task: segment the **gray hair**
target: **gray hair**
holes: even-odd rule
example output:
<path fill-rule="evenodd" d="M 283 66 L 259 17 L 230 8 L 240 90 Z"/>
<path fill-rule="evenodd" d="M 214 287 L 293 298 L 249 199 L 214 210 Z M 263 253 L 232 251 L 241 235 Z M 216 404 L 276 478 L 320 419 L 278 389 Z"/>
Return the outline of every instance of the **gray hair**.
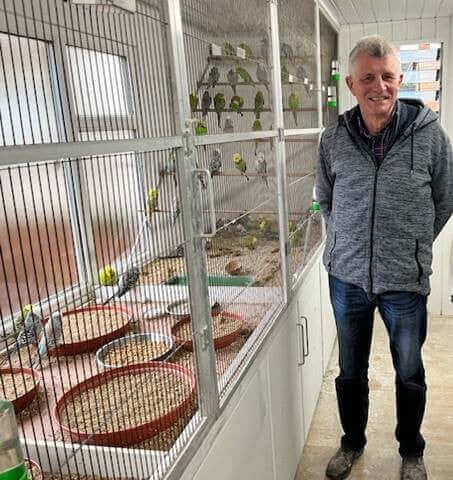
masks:
<path fill-rule="evenodd" d="M 379 58 L 389 55 L 393 55 L 397 58 L 394 47 L 383 37 L 379 35 L 372 35 L 361 38 L 355 46 L 350 53 L 349 58 L 349 73 L 352 74 L 353 66 L 357 58 L 360 54 L 365 53 L 371 56 Z"/>

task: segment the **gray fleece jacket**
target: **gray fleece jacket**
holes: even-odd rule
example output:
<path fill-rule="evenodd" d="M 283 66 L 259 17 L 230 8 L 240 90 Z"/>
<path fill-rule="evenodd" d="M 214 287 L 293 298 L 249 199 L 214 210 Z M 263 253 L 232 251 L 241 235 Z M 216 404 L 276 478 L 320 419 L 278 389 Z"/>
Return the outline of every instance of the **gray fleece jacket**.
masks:
<path fill-rule="evenodd" d="M 329 273 L 343 281 L 360 286 L 368 293 L 378 294 L 388 291 L 410 291 L 426 295 L 430 293 L 429 277 L 432 272 L 432 244 L 453 212 L 453 158 L 450 140 L 440 125 L 436 114 L 426 107 L 419 106 L 409 121 L 397 133 L 388 152 L 379 167 L 370 149 L 355 130 L 352 119 L 357 107 L 340 116 L 338 121 L 325 130 L 321 138 L 316 184 L 316 196 L 327 224 L 327 236 L 323 262 Z M 402 110 L 409 107 L 400 99 Z"/>

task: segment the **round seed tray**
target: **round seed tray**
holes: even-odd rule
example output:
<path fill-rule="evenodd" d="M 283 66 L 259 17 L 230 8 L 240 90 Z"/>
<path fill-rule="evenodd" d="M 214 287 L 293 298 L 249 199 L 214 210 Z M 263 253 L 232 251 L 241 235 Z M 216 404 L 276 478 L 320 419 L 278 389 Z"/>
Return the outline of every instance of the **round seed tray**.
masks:
<path fill-rule="evenodd" d="M 127 317 L 127 321 L 119 327 L 93 338 L 70 342 L 70 338 L 67 334 L 66 338 L 67 342 L 63 343 L 49 353 L 49 355 L 62 356 L 67 356 L 90 352 L 96 350 L 107 343 L 115 339 L 124 335 L 128 330 L 130 320 L 132 316 L 132 312 L 125 308 L 116 306 L 94 306 L 68 311 L 62 314 L 63 318 L 71 314 L 76 314 L 86 312 L 112 312 L 112 311 Z M 78 328 L 75 326 L 74 325 L 74 332 Z M 84 328 L 82 323 L 79 328 Z"/>
<path fill-rule="evenodd" d="M 53 412 L 55 418 L 65 432 L 69 434 L 72 440 L 81 443 L 86 443 L 105 446 L 128 446 L 139 443 L 146 439 L 151 437 L 168 428 L 181 418 L 189 407 L 194 397 L 196 384 L 195 377 L 191 371 L 179 365 L 165 362 L 147 362 L 108 370 L 92 377 L 82 382 L 64 394 L 57 402 Z M 88 389 L 101 385 L 111 379 L 117 377 L 135 375 L 142 373 L 148 373 L 154 371 L 170 372 L 180 376 L 187 384 L 188 393 L 180 403 L 154 419 L 137 426 L 106 432 L 82 432 L 64 425 L 61 421 L 61 414 L 67 407 L 67 403 Z M 102 413 L 96 412 L 97 416 Z"/>
<path fill-rule="evenodd" d="M 148 333 L 144 333 L 129 335 L 112 341 L 100 348 L 96 353 L 96 360 L 100 368 L 108 369 L 115 368 L 138 363 L 160 360 L 166 357 L 173 347 L 173 340 L 171 336 L 156 332 L 150 332 Z M 162 353 L 146 360 L 132 362 L 125 365 L 119 364 L 114 364 L 106 363 L 105 358 L 110 351 L 125 344 L 133 342 L 141 341 L 145 340 L 150 343 L 162 342 L 166 344 L 165 349 Z"/>
<path fill-rule="evenodd" d="M 38 463 L 31 459 L 25 458 L 24 461 L 25 466 L 27 471 L 28 477 L 29 480 L 42 480 L 43 478 L 42 470 Z"/>
<path fill-rule="evenodd" d="M 33 387 L 28 390 L 24 393 L 18 397 L 12 400 L 12 402 L 16 415 L 26 408 L 34 399 L 38 392 L 39 383 L 41 379 L 40 374 L 36 371 L 32 369 L 26 368 L 7 368 L 3 369 L 0 369 L 0 375 L 5 374 L 18 374 L 18 376 L 24 374 L 32 375 L 34 379 L 34 383 Z M 23 381 L 21 378 L 18 378 L 17 386 L 20 386 Z M 3 390 L 0 386 L 0 396 L 3 396 Z"/>
<path fill-rule="evenodd" d="M 216 313 L 213 312 L 213 319 L 221 315 L 226 321 L 235 322 L 236 324 L 233 330 L 226 334 L 216 337 L 214 331 L 214 348 L 219 349 L 227 346 L 234 342 L 239 336 L 243 327 L 243 317 L 237 314 L 225 311 L 221 311 Z M 193 343 L 192 339 L 181 338 L 178 333 L 179 329 L 190 327 L 191 316 L 187 315 L 182 318 L 172 326 L 171 330 L 175 343 L 182 345 L 186 349 L 193 352 Z"/>

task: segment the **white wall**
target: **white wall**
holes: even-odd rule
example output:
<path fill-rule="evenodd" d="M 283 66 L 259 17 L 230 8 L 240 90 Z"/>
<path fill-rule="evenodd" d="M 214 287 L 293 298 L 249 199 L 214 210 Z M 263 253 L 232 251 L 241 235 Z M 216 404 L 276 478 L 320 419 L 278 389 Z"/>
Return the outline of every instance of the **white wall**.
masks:
<path fill-rule="evenodd" d="M 442 76 L 441 123 L 453 139 L 453 97 L 448 86 L 448 71 L 453 69 L 453 47 L 453 32 L 451 26 L 451 17 L 441 17 L 443 18 L 422 19 L 364 24 L 342 25 L 339 36 L 339 54 L 341 78 L 339 92 L 339 108 L 341 113 L 355 105 L 355 100 L 348 90 L 344 80 L 347 74 L 348 56 L 350 51 L 358 40 L 365 35 L 378 34 L 385 36 L 388 40 L 396 44 L 409 41 L 421 41 L 442 42 L 444 51 Z M 429 309 L 431 313 L 436 314 L 453 315 L 453 305 L 450 301 L 450 295 L 453 290 L 453 220 L 452 218 L 434 244 L 433 274 L 431 278 L 432 290 L 429 300 Z"/>

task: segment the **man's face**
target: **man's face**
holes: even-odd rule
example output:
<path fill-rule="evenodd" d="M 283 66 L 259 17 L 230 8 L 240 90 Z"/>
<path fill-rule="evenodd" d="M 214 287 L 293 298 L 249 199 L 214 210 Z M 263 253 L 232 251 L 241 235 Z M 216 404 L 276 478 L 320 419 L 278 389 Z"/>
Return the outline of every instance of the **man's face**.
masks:
<path fill-rule="evenodd" d="M 386 118 L 390 115 L 397 98 L 398 93 L 403 77 L 398 60 L 394 55 L 387 55 L 383 57 L 377 57 L 371 56 L 365 53 L 360 53 L 353 65 L 353 71 L 346 79 L 347 84 L 351 92 L 356 98 L 361 110 L 362 115 L 365 117 Z"/>

